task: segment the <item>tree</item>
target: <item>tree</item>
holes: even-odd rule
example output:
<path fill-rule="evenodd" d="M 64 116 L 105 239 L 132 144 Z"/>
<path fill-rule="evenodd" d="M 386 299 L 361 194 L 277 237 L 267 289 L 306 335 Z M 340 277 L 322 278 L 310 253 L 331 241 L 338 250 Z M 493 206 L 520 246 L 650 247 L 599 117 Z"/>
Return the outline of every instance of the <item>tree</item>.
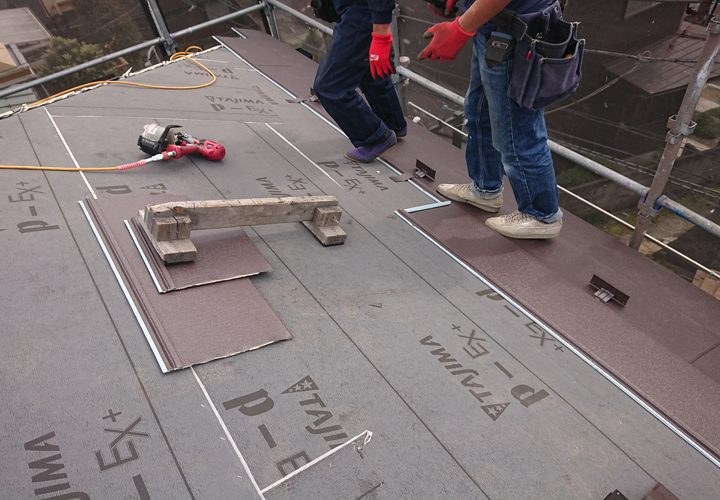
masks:
<path fill-rule="evenodd" d="M 137 9 L 141 12 L 142 4 L 136 0 L 132 2 L 111 0 L 74 0 L 76 14 L 85 29 L 77 35 L 84 42 L 102 47 L 104 53 L 109 53 L 124 49 L 141 42 L 142 37 L 133 17 Z M 136 70 L 143 67 L 143 61 L 142 54 L 135 53 L 125 57 Z"/>
<path fill-rule="evenodd" d="M 40 65 L 36 69 L 39 75 L 48 75 L 74 66 L 102 56 L 104 51 L 97 45 L 84 43 L 77 40 L 58 37 L 53 37 Z M 112 73 L 115 66 L 109 62 L 93 67 L 46 84 L 46 88 L 53 93 L 85 83 L 100 79 Z"/>
<path fill-rule="evenodd" d="M 101 45 L 113 51 L 124 49 L 142 41 L 141 36 L 132 16 L 134 10 L 141 7 L 140 2 L 131 2 L 134 8 L 126 8 L 128 2 L 111 0 L 74 0 L 75 11 L 86 29 L 79 37 L 86 42 Z"/>

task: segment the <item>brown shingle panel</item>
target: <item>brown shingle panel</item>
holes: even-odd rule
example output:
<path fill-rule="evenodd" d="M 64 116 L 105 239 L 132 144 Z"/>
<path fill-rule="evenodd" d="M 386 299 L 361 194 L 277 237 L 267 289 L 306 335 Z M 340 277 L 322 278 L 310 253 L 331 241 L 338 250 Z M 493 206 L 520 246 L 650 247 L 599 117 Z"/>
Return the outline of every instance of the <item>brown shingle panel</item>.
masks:
<path fill-rule="evenodd" d="M 102 198 L 96 201 L 105 216 L 110 229 L 118 239 L 125 239 L 129 232 L 123 221 L 127 220 L 153 271 L 158 280 L 162 293 L 222 281 L 255 275 L 273 270 L 246 234 L 242 228 L 194 231 L 190 236 L 198 251 L 197 258 L 192 262 L 166 265 L 151 246 L 146 233 L 137 226 L 137 210 L 149 204 L 156 204 L 174 201 L 186 201 L 187 197 L 163 194 L 147 196 L 118 196 Z"/>
<path fill-rule="evenodd" d="M 705 353 L 696 359 L 692 364 L 708 376 L 712 378 L 720 384 L 720 344 L 718 346 Z"/>
<path fill-rule="evenodd" d="M 416 224 L 527 308 L 717 454 L 720 450 L 720 421 L 715 417 L 720 409 L 720 385 L 690 364 L 694 357 L 717 343 L 718 337 L 705 325 L 718 324 L 706 321 L 710 315 L 720 321 L 720 311 L 712 299 L 663 268 L 574 216 L 566 214 L 563 231 L 558 239 L 546 241 L 527 241 L 507 239 L 491 231 L 483 222 L 489 215 L 471 207 L 454 203 L 449 206 L 405 215 Z M 592 274 L 596 274 L 631 296 L 628 305 L 623 308 L 596 300 L 588 284 Z"/>
<path fill-rule="evenodd" d="M 98 230 L 129 291 L 131 297 L 137 308 L 139 318 L 146 327 L 149 342 L 163 371 L 170 371 L 255 349 L 274 342 L 291 339 L 290 334 L 249 279 L 235 279 L 198 287 L 193 287 L 164 294 L 158 292 L 127 229 L 118 219 L 128 217 L 148 203 L 167 201 L 158 196 L 140 197 L 115 196 L 95 200 L 88 198 L 86 203 Z M 213 259 L 205 270 L 226 269 L 227 262 Z M 194 275 L 189 272 L 184 278 Z"/>
<path fill-rule="evenodd" d="M 259 251 L 241 228 L 198 231 L 192 233 L 191 238 L 198 251 L 195 261 L 166 265 L 149 243 L 147 233 L 140 228 L 138 217 L 131 220 L 131 226 L 156 276 L 160 277 L 164 292 L 257 275 L 273 270 Z"/>

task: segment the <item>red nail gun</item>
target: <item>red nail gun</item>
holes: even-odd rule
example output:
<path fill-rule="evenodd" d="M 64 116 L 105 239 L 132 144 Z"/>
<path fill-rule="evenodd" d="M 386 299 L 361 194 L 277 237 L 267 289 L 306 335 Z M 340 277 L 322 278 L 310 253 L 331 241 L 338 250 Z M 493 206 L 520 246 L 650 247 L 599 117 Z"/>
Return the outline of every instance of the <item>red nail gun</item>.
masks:
<path fill-rule="evenodd" d="M 141 150 L 150 155 L 162 154 L 165 159 L 176 159 L 188 154 L 199 154 L 212 161 L 218 161 L 223 159 L 225 155 L 225 148 L 217 142 L 206 139 L 197 139 L 190 135 L 179 130 L 180 125 L 169 125 L 164 127 L 156 123 L 152 123 L 144 126 L 143 132 L 139 137 L 137 143 Z"/>

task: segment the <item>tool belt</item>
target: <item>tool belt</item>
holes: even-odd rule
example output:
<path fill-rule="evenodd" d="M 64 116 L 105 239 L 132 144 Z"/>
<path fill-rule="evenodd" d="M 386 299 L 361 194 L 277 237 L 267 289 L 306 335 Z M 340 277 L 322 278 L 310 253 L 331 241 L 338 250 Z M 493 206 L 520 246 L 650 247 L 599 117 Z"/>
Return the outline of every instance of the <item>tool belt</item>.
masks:
<path fill-rule="evenodd" d="M 491 35 L 486 45 L 486 62 L 490 68 L 503 60 L 514 38 L 515 43 L 512 72 L 507 95 L 520 106 L 534 110 L 541 109 L 570 95 L 576 91 L 580 83 L 585 40 L 577 38 L 578 23 L 563 21 L 561 3 L 556 1 L 548 7 L 538 12 L 519 14 L 506 9 L 493 19 L 496 29 Z"/>

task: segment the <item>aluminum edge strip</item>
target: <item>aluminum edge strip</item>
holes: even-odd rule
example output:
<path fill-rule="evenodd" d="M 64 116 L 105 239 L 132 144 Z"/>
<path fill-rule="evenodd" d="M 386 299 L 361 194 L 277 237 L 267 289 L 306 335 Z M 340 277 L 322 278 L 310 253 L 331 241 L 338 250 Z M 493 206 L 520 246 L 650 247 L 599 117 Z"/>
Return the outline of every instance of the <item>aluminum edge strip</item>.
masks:
<path fill-rule="evenodd" d="M 353 438 L 350 439 L 341 445 L 334 448 L 285 476 L 281 479 L 262 489 L 261 493 L 265 493 L 270 490 L 280 485 L 295 476 L 316 465 L 323 460 L 349 445 L 357 442 L 362 439 L 362 443 L 361 446 L 368 444 L 371 440 L 373 436 L 373 432 L 369 430 L 366 430 Z"/>
<path fill-rule="evenodd" d="M 406 217 L 399 210 L 394 213 L 405 222 L 474 276 L 505 299 L 529 318 L 535 322 L 550 335 L 582 360 L 654 417 L 718 468 L 720 468 L 720 460 L 692 437 L 673 423 L 648 403 L 638 394 L 598 364 L 567 340 L 548 326 L 522 305 L 495 285 L 442 245 L 436 240 Z"/>
<path fill-rule="evenodd" d="M 83 201 L 78 201 L 101 248 L 106 258 L 127 301 L 130 306 L 147 341 L 160 367 L 162 373 L 168 373 L 169 371 L 156 346 L 138 309 L 131 296 L 124 282 L 121 277 L 117 268 L 108 251 L 106 246 L 99 233 Z"/>
<path fill-rule="evenodd" d="M 427 210 L 441 207 L 450 205 L 452 203 L 449 201 L 440 201 L 436 203 L 423 205 L 404 209 L 405 213 L 413 213 Z"/>
<path fill-rule="evenodd" d="M 209 394 L 205 386 L 192 365 L 189 368 L 201 390 L 213 413 L 221 427 L 225 435 L 228 439 L 232 449 L 239 460 L 244 470 L 251 482 L 260 499 L 265 500 L 264 494 L 264 490 L 261 490 L 253 474 L 252 473 L 246 460 L 239 449 L 236 442 L 223 419 L 218 411 L 216 406 Z"/>
<path fill-rule="evenodd" d="M 163 292 L 157 278 L 150 265 L 147 259 L 145 254 L 142 250 L 140 245 L 128 221 L 127 220 L 123 220 L 124 223 L 144 263 L 155 285 L 158 292 L 163 294 Z"/>

